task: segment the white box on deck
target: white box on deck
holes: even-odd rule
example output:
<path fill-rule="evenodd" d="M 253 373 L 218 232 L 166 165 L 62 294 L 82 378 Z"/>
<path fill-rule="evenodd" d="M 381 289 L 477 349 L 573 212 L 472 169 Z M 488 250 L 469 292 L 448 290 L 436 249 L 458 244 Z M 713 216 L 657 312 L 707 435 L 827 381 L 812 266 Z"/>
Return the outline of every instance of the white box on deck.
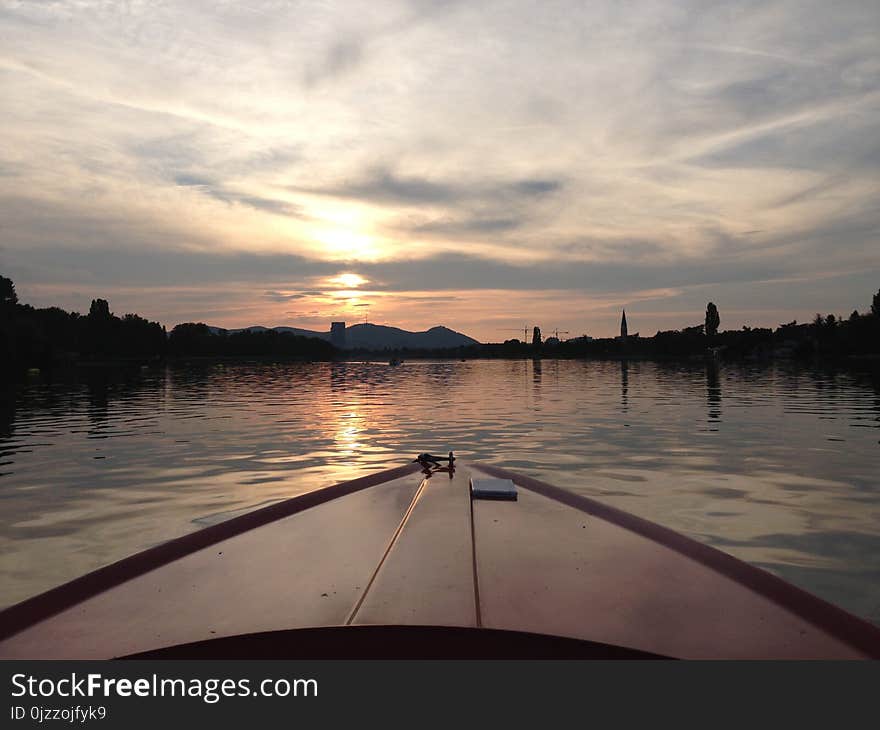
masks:
<path fill-rule="evenodd" d="M 471 494 L 473 499 L 484 499 L 517 500 L 517 492 L 516 487 L 513 481 L 509 479 L 491 478 L 471 478 L 470 483 Z"/>

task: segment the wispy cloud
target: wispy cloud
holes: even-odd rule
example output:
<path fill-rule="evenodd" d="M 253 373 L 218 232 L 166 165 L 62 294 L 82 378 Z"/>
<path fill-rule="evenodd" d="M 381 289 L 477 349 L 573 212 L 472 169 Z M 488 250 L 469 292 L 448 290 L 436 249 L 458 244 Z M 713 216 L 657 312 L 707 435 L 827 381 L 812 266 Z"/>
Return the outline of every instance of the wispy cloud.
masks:
<path fill-rule="evenodd" d="M 471 203 L 519 200 L 551 194 L 562 188 L 562 181 L 555 179 L 527 178 L 508 181 L 475 180 L 459 179 L 454 181 L 431 179 L 423 176 L 401 175 L 387 168 L 376 167 L 360 175 L 358 179 L 317 187 L 292 187 L 295 192 L 340 198 L 350 198 L 390 205 L 405 204 L 441 204 L 467 202 Z"/>
<path fill-rule="evenodd" d="M 231 190 L 213 181 L 196 176 L 183 174 L 175 177 L 175 181 L 177 185 L 196 188 L 210 197 L 225 203 L 244 205 L 259 210 L 275 214 L 298 218 L 305 217 L 301 207 L 285 200 L 266 198 L 245 194 Z"/>
<path fill-rule="evenodd" d="M 319 61 L 309 65 L 304 74 L 304 82 L 307 87 L 312 87 L 319 83 L 340 75 L 356 67 L 362 59 L 364 52 L 363 44 L 359 39 L 350 38 L 335 42 L 328 48 Z"/>
<path fill-rule="evenodd" d="M 264 294 L 265 298 L 274 302 L 282 302 L 293 301 L 301 299 L 311 299 L 311 298 L 324 296 L 323 292 L 316 291 L 302 292 L 290 292 L 266 291 Z"/>

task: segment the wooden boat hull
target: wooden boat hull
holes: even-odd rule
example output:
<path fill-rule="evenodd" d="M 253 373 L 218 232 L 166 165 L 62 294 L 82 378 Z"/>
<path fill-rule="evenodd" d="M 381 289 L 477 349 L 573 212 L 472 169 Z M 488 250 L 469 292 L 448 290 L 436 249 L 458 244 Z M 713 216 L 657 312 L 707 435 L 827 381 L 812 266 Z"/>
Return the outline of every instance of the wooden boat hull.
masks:
<path fill-rule="evenodd" d="M 490 465 L 457 463 L 455 470 L 426 475 L 414 464 L 302 495 L 156 547 L 0 612 L 0 658 L 223 657 L 405 657 L 784 658 L 880 658 L 880 629 L 765 572 L 662 527 L 568 491 Z M 511 478 L 520 490 L 516 501 L 470 499 L 471 477 Z"/>

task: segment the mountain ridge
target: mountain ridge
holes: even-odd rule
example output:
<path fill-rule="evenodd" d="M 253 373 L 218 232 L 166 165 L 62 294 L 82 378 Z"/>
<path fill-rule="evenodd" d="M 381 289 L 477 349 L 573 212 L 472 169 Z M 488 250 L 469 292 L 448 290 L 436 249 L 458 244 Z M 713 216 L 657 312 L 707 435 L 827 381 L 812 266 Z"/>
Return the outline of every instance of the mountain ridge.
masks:
<path fill-rule="evenodd" d="M 360 349 L 375 350 L 408 348 L 413 349 L 444 349 L 481 344 L 477 340 L 442 325 L 437 325 L 424 331 L 414 332 L 387 325 L 378 325 L 370 323 L 362 323 L 345 327 L 346 341 L 345 349 Z M 210 330 L 216 334 L 225 333 L 230 334 L 247 331 L 256 332 L 274 331 L 331 341 L 331 333 L 286 326 L 267 327 L 260 325 L 253 325 L 248 327 L 229 329 L 211 326 Z"/>

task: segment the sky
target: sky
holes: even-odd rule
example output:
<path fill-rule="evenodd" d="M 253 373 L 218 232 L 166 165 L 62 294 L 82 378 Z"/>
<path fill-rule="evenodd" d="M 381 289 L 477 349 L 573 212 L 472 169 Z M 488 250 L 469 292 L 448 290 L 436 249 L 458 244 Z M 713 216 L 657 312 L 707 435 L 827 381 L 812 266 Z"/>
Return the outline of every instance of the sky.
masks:
<path fill-rule="evenodd" d="M 418 331 L 442 324 L 485 341 L 501 341 L 537 324 L 545 334 L 608 336 L 616 333 L 624 307 L 632 334 L 701 324 L 708 300 L 719 306 L 722 330 L 811 320 L 814 314 L 866 311 L 880 284 L 880 10 L 879 2 L 607 0 L 564 2 L 375 0 L 369 2 L 64 0 L 0 1 L 0 273 L 14 279 L 21 301 L 84 312 L 93 297 L 107 298 L 115 314 L 135 312 L 169 326 L 191 320 L 227 327 L 288 325 L 327 331 L 331 320 L 388 324 Z"/>

